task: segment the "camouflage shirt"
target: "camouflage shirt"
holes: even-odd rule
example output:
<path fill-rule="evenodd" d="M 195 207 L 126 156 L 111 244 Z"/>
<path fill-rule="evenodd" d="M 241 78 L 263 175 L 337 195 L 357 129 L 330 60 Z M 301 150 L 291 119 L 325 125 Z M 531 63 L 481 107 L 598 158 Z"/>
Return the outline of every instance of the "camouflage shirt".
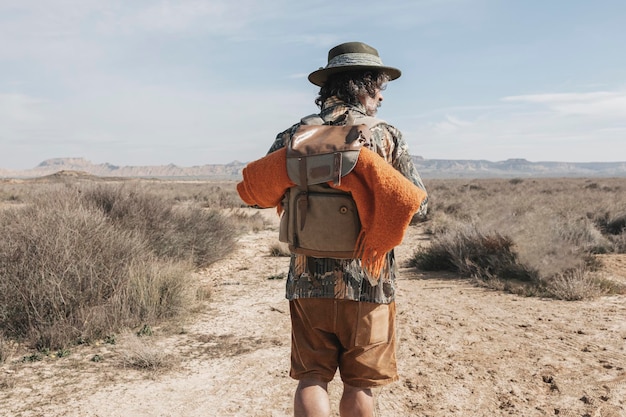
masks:
<path fill-rule="evenodd" d="M 386 255 L 386 261 L 377 285 L 372 286 L 369 281 L 359 259 L 346 259 L 318 258 L 292 253 L 286 288 L 286 298 L 290 300 L 298 298 L 328 298 L 345 299 L 386 304 L 394 300 L 395 296 L 397 268 L 393 250 Z M 390 164 L 416 185 L 425 190 L 423 183 L 411 159 L 407 145 L 398 129 L 381 120 L 371 128 L 373 149 Z M 356 117 L 366 117 L 365 108 L 348 104 L 332 96 L 323 104 L 320 115 L 325 122 L 339 122 L 343 118 L 347 111 Z M 298 123 L 278 134 L 268 153 L 272 152 L 284 147 L 300 124 Z M 425 216 L 427 208 L 427 200 L 425 200 L 416 216 Z"/>

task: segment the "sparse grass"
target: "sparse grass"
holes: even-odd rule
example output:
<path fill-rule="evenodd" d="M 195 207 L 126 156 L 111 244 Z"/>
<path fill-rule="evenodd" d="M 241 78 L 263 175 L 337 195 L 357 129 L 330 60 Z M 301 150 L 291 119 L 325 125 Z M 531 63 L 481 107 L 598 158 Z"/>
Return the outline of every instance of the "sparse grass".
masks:
<path fill-rule="evenodd" d="M 278 273 L 271 275 L 266 279 L 270 280 L 282 280 L 286 278 L 286 273 L 282 272 L 284 273 Z"/>
<path fill-rule="evenodd" d="M 59 184 L 72 184 L 93 185 L 94 183 L 117 186 L 122 185 L 139 188 L 145 193 L 158 195 L 162 200 L 170 204 L 178 204 L 195 205 L 199 207 L 215 209 L 225 209 L 246 207 L 240 199 L 236 190 L 236 181 L 171 180 L 123 179 L 109 179 L 102 177 L 92 177 L 88 179 L 67 177 L 61 177 L 55 180 L 48 178 L 40 178 L 21 180 L 0 180 L 0 202 L 26 202 L 31 200 L 34 195 L 46 190 L 52 185 Z"/>
<path fill-rule="evenodd" d="M 136 333 L 137 337 L 152 336 L 153 334 L 153 332 L 152 327 L 146 324 L 144 324 Z"/>
<path fill-rule="evenodd" d="M 275 244 L 274 244 L 270 247 L 269 251 L 269 255 L 273 257 L 290 257 L 291 255 L 287 244 L 280 242 Z"/>
<path fill-rule="evenodd" d="M 240 208 L 246 206 L 239 197 L 236 190 L 236 181 L 223 181 L 219 182 L 211 181 L 162 181 L 157 180 L 153 181 L 146 181 L 141 184 L 146 191 L 156 194 L 167 201 L 179 203 L 194 204 L 204 208 L 221 209 Z"/>
<path fill-rule="evenodd" d="M 545 283 L 547 292 L 555 298 L 571 301 L 583 300 L 589 298 L 595 297 L 610 292 L 611 288 L 606 282 L 600 280 L 591 273 L 585 267 L 580 267 L 574 269 L 562 272 L 553 276 L 550 280 Z"/>
<path fill-rule="evenodd" d="M 0 331 L 0 364 L 4 363 L 11 357 L 14 352 L 14 348 L 11 342 L 4 337 Z"/>
<path fill-rule="evenodd" d="M 256 212 L 252 213 L 249 211 L 239 209 L 235 209 L 230 211 L 229 216 L 241 227 L 247 230 L 251 230 L 255 232 L 262 230 L 266 227 L 266 221 L 260 213 Z"/>
<path fill-rule="evenodd" d="M 416 249 L 411 265 L 426 270 L 454 270 L 465 276 L 480 280 L 482 285 L 519 292 L 571 300 L 589 298 L 608 292 L 623 292 L 624 288 L 606 281 L 594 271 L 599 267 L 594 254 L 626 253 L 626 215 L 623 210 L 626 205 L 626 180 L 620 178 L 592 180 L 580 179 L 553 179 L 433 180 L 426 182 L 430 197 L 429 230 L 433 235 L 431 246 Z M 524 283 L 522 288 L 512 283 Z"/>
<path fill-rule="evenodd" d="M 14 378 L 10 375 L 0 375 L 0 391 L 13 389 L 16 385 L 16 383 L 15 378 Z"/>
<path fill-rule="evenodd" d="M 213 292 L 213 290 L 212 286 L 208 285 L 199 285 L 196 289 L 196 298 L 200 301 L 205 301 L 210 300 Z"/>
<path fill-rule="evenodd" d="M 179 361 L 174 355 L 164 352 L 161 348 L 136 337 L 127 337 L 124 341 L 124 349 L 121 354 L 122 366 L 146 371 L 157 372 L 170 370 L 178 365 Z"/>
<path fill-rule="evenodd" d="M 33 353 L 22 357 L 21 361 L 22 363 L 26 363 L 37 362 L 42 361 L 45 355 L 40 352 L 35 352 Z"/>

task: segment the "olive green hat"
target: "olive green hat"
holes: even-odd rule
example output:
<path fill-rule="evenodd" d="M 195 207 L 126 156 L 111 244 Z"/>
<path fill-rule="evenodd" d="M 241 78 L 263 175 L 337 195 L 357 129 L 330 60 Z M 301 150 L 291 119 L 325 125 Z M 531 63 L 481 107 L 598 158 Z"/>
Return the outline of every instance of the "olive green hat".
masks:
<path fill-rule="evenodd" d="M 377 50 L 370 46 L 361 42 L 348 42 L 336 46 L 329 51 L 327 65 L 309 74 L 308 78 L 310 82 L 318 86 L 323 86 L 330 75 L 343 72 L 359 70 L 373 70 L 386 73 L 390 78 L 390 80 L 395 80 L 401 76 L 401 71 L 396 68 L 384 66 Z"/>

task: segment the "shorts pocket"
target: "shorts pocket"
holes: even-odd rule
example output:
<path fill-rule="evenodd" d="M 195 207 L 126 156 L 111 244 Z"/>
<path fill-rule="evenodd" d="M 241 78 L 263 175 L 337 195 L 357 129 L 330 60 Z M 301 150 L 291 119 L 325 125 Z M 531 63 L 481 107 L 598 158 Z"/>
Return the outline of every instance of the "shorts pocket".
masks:
<path fill-rule="evenodd" d="M 389 306 L 386 304 L 376 304 L 359 302 L 359 318 L 357 322 L 355 341 L 355 346 L 365 346 L 382 343 L 387 343 L 389 340 L 390 329 Z"/>

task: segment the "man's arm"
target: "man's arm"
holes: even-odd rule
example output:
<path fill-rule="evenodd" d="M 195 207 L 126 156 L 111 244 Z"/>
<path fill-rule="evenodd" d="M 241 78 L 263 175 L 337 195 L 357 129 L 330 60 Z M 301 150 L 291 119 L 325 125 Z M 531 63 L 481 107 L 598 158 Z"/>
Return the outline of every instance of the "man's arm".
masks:
<path fill-rule="evenodd" d="M 418 172 L 408 152 L 400 154 L 394 163 L 394 167 L 417 186 L 426 192 L 426 189 Z M 423 201 L 418 211 L 414 216 L 414 220 L 424 220 L 426 216 L 428 207 L 428 195 Z"/>
<path fill-rule="evenodd" d="M 280 149 L 286 146 L 287 142 L 299 125 L 300 124 L 295 124 L 288 129 L 278 134 L 274 142 L 270 148 L 268 154 Z"/>
<path fill-rule="evenodd" d="M 394 137 L 394 141 L 396 145 L 393 153 L 392 164 L 395 168 L 418 187 L 427 192 L 420 175 L 417 170 L 409 152 L 408 145 L 403 138 L 401 132 L 393 127 L 389 126 L 390 133 L 392 133 Z M 422 203 L 418 211 L 414 217 L 414 220 L 424 220 L 426 216 L 428 207 L 428 196 Z"/>

